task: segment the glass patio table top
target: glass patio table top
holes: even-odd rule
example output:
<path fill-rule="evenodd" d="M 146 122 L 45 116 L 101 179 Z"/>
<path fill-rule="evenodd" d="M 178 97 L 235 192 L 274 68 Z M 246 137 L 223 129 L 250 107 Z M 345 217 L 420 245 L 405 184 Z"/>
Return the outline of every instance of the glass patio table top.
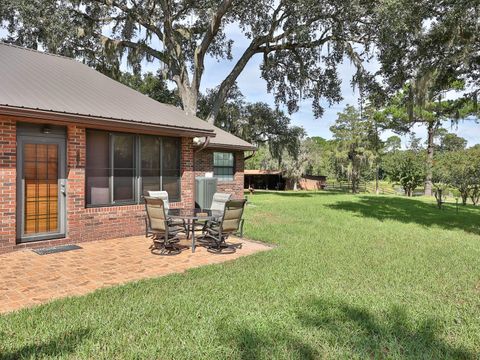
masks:
<path fill-rule="evenodd" d="M 223 214 L 221 211 L 209 210 L 197 208 L 180 208 L 176 209 L 169 209 L 167 213 L 167 217 L 175 219 L 194 220 L 211 220 L 220 218 Z"/>

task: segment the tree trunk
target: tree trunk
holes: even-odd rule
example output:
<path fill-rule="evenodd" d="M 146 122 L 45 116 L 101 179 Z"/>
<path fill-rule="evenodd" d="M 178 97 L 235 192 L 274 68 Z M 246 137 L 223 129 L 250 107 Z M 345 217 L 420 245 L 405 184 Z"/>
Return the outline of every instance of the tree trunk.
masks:
<path fill-rule="evenodd" d="M 427 153 L 426 168 L 426 175 L 424 195 L 427 196 L 432 196 L 432 181 L 434 149 L 434 141 L 435 129 L 434 122 L 429 122 L 428 125 Z"/>
<path fill-rule="evenodd" d="M 177 85 L 178 92 L 182 102 L 183 109 L 185 113 L 192 116 L 196 116 L 197 112 L 198 91 L 193 88 L 189 85 L 188 79 L 185 81 L 183 81 L 178 77 L 174 79 Z"/>
<path fill-rule="evenodd" d="M 356 194 L 358 190 L 357 189 L 357 177 L 355 173 L 353 173 L 352 176 L 352 193 L 355 194 Z"/>
<path fill-rule="evenodd" d="M 352 193 L 355 194 L 357 193 L 357 189 L 358 171 L 358 166 L 356 156 L 354 152 L 353 155 L 351 159 L 352 172 L 351 173 Z"/>
<path fill-rule="evenodd" d="M 375 178 L 375 192 L 377 196 L 379 193 L 379 167 L 380 166 L 376 165 Z"/>
<path fill-rule="evenodd" d="M 442 207 L 443 193 L 442 189 L 438 189 L 434 192 L 437 203 L 437 206 L 440 210 Z"/>
<path fill-rule="evenodd" d="M 198 95 L 189 89 L 184 91 L 181 95 L 183 107 L 184 111 L 189 115 L 196 116 L 197 112 L 197 105 Z"/>
<path fill-rule="evenodd" d="M 467 203 L 468 197 L 468 191 L 464 192 L 462 192 L 461 195 L 462 200 L 462 204 L 464 207 Z"/>
<path fill-rule="evenodd" d="M 470 191 L 470 197 L 473 204 L 475 206 L 477 205 L 480 199 L 480 189 L 478 186 L 474 186 Z"/>
<path fill-rule="evenodd" d="M 206 121 L 211 124 L 214 125 L 216 116 L 217 116 L 219 112 L 224 100 L 216 99 L 214 102 L 211 110 L 207 117 Z"/>

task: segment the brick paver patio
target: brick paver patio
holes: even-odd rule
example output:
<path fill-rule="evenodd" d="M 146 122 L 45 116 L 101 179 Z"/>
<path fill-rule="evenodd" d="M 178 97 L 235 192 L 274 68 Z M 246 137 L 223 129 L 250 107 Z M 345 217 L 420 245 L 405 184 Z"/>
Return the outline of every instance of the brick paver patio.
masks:
<path fill-rule="evenodd" d="M 267 245 L 242 239 L 229 239 L 235 243 L 242 242 L 242 248 L 235 253 L 218 255 L 209 253 L 205 248 L 197 246 L 195 254 L 191 252 L 190 248 L 175 256 L 160 256 L 151 254 L 149 248 L 151 241 L 143 236 L 135 236 L 126 238 L 91 242 L 79 244 L 83 249 L 47 255 L 38 255 L 30 250 L 21 251 L 0 255 L 0 313 L 3 313 L 31 306 L 67 296 L 86 294 L 102 287 L 111 286 L 141 279 L 161 276 L 184 271 L 191 268 L 209 264 L 220 263 L 257 252 L 271 249 Z"/>

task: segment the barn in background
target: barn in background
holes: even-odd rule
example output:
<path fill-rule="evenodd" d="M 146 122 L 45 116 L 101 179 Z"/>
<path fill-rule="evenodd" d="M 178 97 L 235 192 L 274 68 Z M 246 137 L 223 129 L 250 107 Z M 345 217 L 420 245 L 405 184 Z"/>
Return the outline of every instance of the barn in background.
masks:
<path fill-rule="evenodd" d="M 253 170 L 244 170 L 244 189 L 271 190 L 290 190 L 294 189 L 294 180 L 284 176 L 280 170 L 259 170 L 257 169 Z M 326 182 L 326 176 L 320 175 L 321 176 L 311 175 L 303 175 L 297 183 L 297 189 L 304 190 L 320 190 L 325 188 Z"/>
<path fill-rule="evenodd" d="M 254 188 L 252 189 L 271 190 L 285 190 L 285 180 L 282 175 L 282 172 L 278 170 L 256 170 L 244 170 L 244 188 L 247 189 Z"/>
<path fill-rule="evenodd" d="M 320 175 L 321 176 L 311 175 L 305 175 L 299 180 L 298 184 L 299 188 L 303 190 L 320 190 L 325 188 L 326 184 L 326 176 Z"/>

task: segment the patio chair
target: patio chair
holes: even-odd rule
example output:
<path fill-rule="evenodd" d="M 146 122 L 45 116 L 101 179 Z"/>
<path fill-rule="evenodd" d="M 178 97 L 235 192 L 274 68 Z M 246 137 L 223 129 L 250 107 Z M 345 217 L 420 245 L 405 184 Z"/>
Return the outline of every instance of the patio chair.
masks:
<path fill-rule="evenodd" d="M 212 204 L 210 209 L 212 212 L 216 212 L 223 213 L 224 211 L 226 202 L 230 200 L 232 196 L 231 194 L 223 193 L 216 193 L 213 195 L 213 199 Z M 239 230 L 235 233 L 236 236 L 243 237 L 243 233 L 244 219 L 241 219 L 240 222 Z"/>
<path fill-rule="evenodd" d="M 227 193 L 214 193 L 211 206 L 205 210 L 210 210 L 213 214 L 222 215 L 224 211 L 226 202 L 230 200 L 232 195 Z M 196 227 L 195 225 L 195 230 L 200 230 L 204 232 L 209 225 L 210 227 L 211 220 L 205 221 L 198 220 Z M 211 240 L 204 238 L 200 238 L 199 241 L 201 243 L 208 244 Z"/>
<path fill-rule="evenodd" d="M 169 202 L 169 196 L 167 191 L 148 191 L 147 193 L 149 197 L 160 199 L 162 199 L 164 203 L 164 207 L 166 212 L 170 209 Z M 181 219 L 172 219 L 170 224 L 183 227 L 184 231 L 187 236 L 188 239 L 189 237 L 189 233 L 187 225 L 185 221 Z M 147 235 L 148 238 L 148 226 L 146 231 Z"/>
<path fill-rule="evenodd" d="M 180 253 L 181 249 L 176 244 L 179 240 L 178 234 L 184 230 L 182 226 L 175 225 L 167 218 L 165 204 L 162 199 L 150 197 L 145 197 L 145 204 L 147 216 L 147 225 L 153 239 L 153 243 L 151 247 L 151 252 L 155 254 L 164 255 L 168 255 Z"/>
<path fill-rule="evenodd" d="M 224 211 L 226 202 L 230 200 L 232 195 L 227 193 L 214 193 L 211 206 L 209 210 L 213 212 L 219 212 L 223 213 Z"/>
<path fill-rule="evenodd" d="M 166 191 L 147 191 L 148 196 L 153 198 L 162 199 L 164 203 L 165 210 L 168 211 L 170 207 L 169 206 L 169 199 L 168 192 Z"/>
<path fill-rule="evenodd" d="M 245 198 L 241 200 L 230 200 L 226 202 L 223 215 L 220 221 L 213 221 L 209 222 L 204 231 L 203 238 L 212 240 L 209 244 L 207 248 L 208 251 L 214 253 L 231 253 L 235 252 L 239 245 L 233 244 L 228 244 L 226 241 L 229 236 L 230 235 L 238 233 L 241 225 L 242 217 L 246 201 Z"/>

